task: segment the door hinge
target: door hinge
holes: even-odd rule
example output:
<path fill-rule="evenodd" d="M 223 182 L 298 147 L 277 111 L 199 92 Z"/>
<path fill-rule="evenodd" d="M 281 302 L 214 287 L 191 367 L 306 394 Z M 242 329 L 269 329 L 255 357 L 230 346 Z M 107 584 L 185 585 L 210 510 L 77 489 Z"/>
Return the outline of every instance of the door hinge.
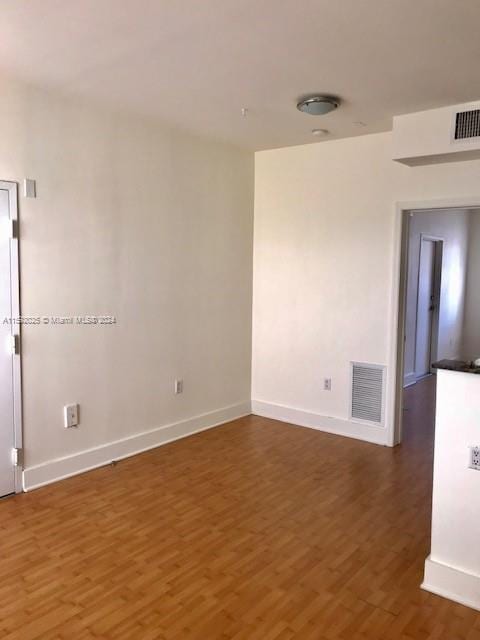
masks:
<path fill-rule="evenodd" d="M 20 335 L 16 334 L 10 336 L 11 346 L 11 354 L 14 355 L 19 355 L 20 353 Z"/>
<path fill-rule="evenodd" d="M 19 448 L 14 448 L 13 451 L 13 466 L 16 467 L 22 467 L 23 465 L 23 449 Z"/>

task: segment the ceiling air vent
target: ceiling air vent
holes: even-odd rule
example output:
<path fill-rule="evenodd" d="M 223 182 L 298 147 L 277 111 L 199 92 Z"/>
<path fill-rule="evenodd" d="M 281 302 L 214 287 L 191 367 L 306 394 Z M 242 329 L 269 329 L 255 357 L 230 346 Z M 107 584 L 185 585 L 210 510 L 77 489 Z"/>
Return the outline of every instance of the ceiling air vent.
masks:
<path fill-rule="evenodd" d="M 480 137 L 480 109 L 475 109 L 456 113 L 454 140 L 460 140 L 468 139 Z"/>
<path fill-rule="evenodd" d="M 383 418 L 385 370 L 385 366 L 362 363 L 352 363 L 352 394 L 351 417 L 355 420 L 359 420 L 379 425 L 383 425 Z"/>

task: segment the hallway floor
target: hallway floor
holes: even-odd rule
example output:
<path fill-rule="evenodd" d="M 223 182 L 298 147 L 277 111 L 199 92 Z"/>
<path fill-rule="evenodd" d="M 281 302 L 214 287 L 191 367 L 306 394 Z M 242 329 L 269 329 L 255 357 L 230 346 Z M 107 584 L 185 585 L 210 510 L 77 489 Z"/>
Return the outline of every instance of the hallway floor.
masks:
<path fill-rule="evenodd" d="M 406 391 L 405 442 L 394 450 L 251 416 L 106 467 L 0 503 L 0 639 L 5 640 L 155 640 L 480 640 L 480 613 L 420 590 L 424 561 L 429 552 L 434 380 L 428 379 Z"/>

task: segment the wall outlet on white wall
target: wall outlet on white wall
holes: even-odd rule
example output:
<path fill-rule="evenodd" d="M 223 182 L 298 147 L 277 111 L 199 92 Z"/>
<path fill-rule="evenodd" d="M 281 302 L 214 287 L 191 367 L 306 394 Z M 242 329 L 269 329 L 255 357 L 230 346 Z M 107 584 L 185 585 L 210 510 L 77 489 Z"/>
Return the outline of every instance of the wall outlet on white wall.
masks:
<path fill-rule="evenodd" d="M 476 446 L 474 447 L 470 447 L 470 462 L 469 467 L 470 469 L 479 470 L 480 472 L 480 446 Z"/>
<path fill-rule="evenodd" d="M 64 407 L 64 427 L 67 428 L 77 427 L 79 424 L 79 404 L 71 404 Z"/>
<path fill-rule="evenodd" d="M 330 378 L 325 378 L 324 381 L 324 390 L 327 391 L 331 391 L 332 385 L 332 379 Z"/>
<path fill-rule="evenodd" d="M 183 393 L 183 379 L 175 379 L 174 386 L 174 392 L 176 395 L 179 394 Z"/>

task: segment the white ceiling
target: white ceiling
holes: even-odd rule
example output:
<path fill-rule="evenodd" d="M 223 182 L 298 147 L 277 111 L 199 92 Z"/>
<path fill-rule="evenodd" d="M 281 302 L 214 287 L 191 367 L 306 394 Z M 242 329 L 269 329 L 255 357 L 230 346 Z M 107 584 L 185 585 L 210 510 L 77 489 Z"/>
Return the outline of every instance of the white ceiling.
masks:
<path fill-rule="evenodd" d="M 27 81 L 110 103 L 115 106 L 158 117 L 168 123 L 256 150 L 318 141 L 309 132 L 316 127 L 328 128 L 335 138 L 391 129 L 392 115 L 480 99 L 480 0 L 9 0 L 0 3 L 0 68 Z M 295 107 L 298 96 L 314 92 L 338 94 L 344 102 L 339 110 L 322 118 L 299 113 Z M 241 116 L 242 106 L 250 109 L 247 118 Z M 367 123 L 364 128 L 353 123 L 357 121 Z"/>

